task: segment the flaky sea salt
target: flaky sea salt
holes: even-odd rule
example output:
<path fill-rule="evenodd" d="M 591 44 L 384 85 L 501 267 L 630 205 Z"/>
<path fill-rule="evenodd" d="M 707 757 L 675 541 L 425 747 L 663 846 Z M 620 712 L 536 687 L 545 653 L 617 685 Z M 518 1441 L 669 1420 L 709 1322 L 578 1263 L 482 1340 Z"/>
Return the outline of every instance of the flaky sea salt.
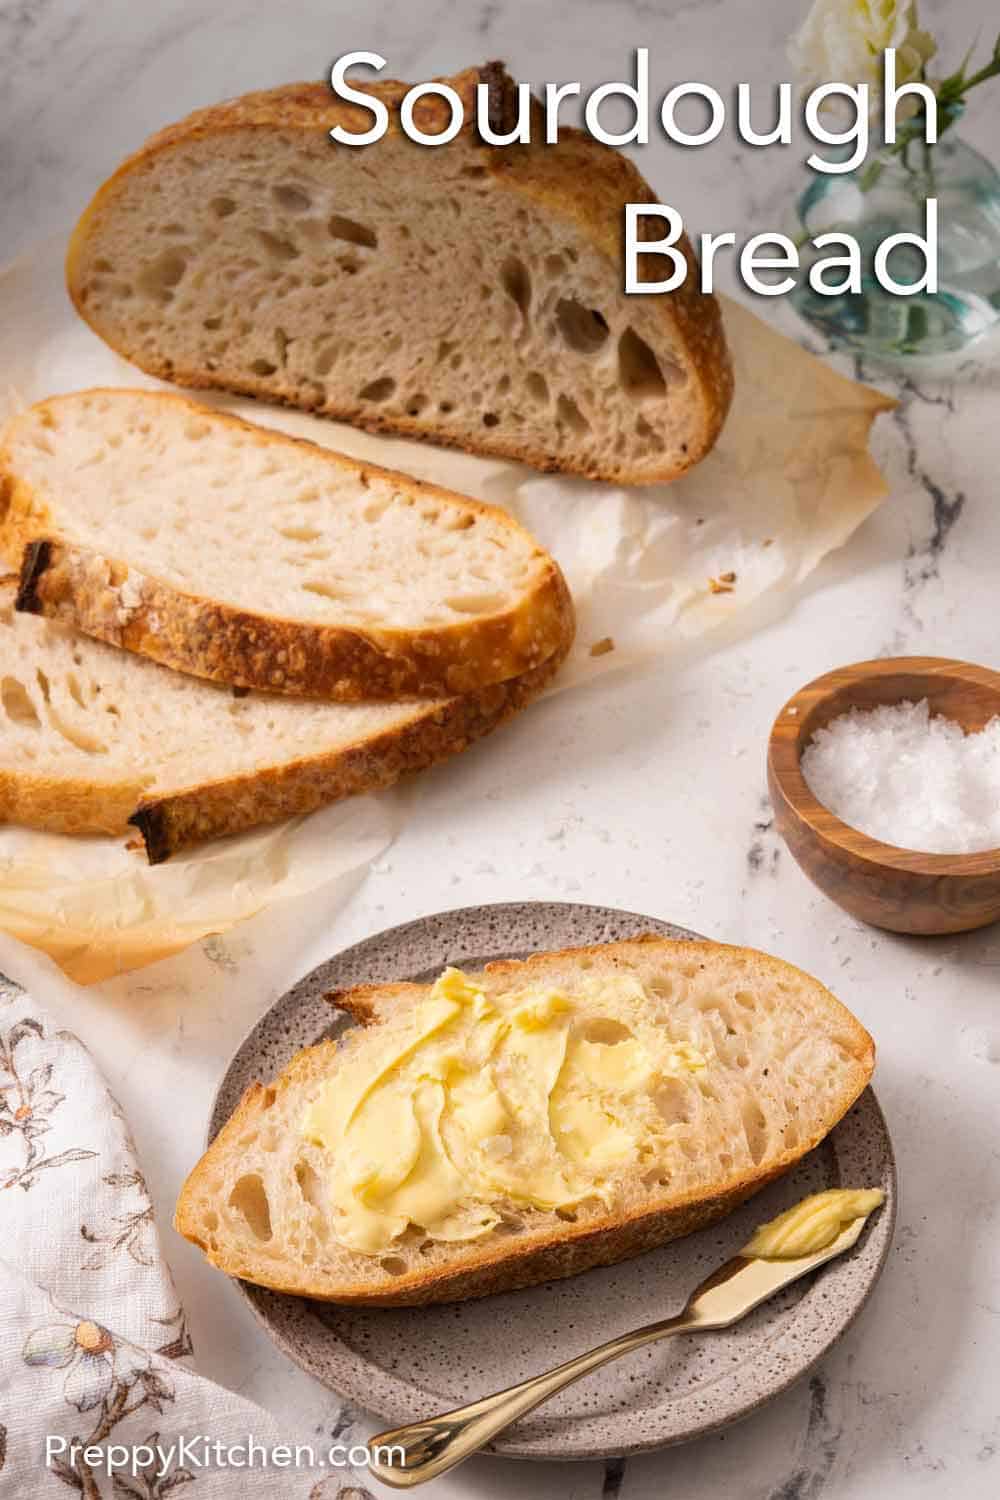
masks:
<path fill-rule="evenodd" d="M 965 853 L 1000 847 L 1000 718 L 994 718 L 979 732 L 966 734 L 956 721 L 931 714 L 926 700 L 864 710 L 852 709 L 816 733 L 801 758 L 802 771 L 814 796 L 845 823 L 890 845 L 930 853 Z"/>

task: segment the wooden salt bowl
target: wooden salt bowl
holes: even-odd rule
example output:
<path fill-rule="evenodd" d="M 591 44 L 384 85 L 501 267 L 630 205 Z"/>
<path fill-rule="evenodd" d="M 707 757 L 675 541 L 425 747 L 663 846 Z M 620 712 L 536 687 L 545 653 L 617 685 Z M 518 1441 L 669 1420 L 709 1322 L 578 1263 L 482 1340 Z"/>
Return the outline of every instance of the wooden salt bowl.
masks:
<path fill-rule="evenodd" d="M 847 710 L 927 699 L 931 713 L 954 719 L 967 731 L 978 731 L 1000 711 L 1000 673 L 955 659 L 908 657 L 868 661 L 832 671 L 802 688 L 780 711 L 771 730 L 768 752 L 768 782 L 777 828 L 801 868 L 830 899 L 866 923 L 900 933 L 927 935 L 958 933 L 1000 920 L 1000 849 L 953 855 L 923 853 L 898 848 L 868 836 L 842 822 L 813 796 L 801 772 L 801 756 L 816 731 Z"/>

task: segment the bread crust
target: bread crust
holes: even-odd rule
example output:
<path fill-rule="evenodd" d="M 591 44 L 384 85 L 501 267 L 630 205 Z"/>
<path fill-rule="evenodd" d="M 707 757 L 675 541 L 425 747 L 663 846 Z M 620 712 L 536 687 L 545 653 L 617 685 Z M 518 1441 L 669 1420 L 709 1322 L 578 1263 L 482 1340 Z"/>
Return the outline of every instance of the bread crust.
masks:
<path fill-rule="evenodd" d="M 128 820 L 141 832 L 150 863 L 160 863 L 184 846 L 299 815 L 346 797 L 391 786 L 406 772 L 421 770 L 455 755 L 511 718 L 542 692 L 559 668 L 568 649 L 568 643 L 533 671 L 477 692 L 415 707 L 412 718 L 402 725 L 325 755 L 311 756 L 283 765 L 232 776 L 166 797 L 143 800 Z"/>
<path fill-rule="evenodd" d="M 408 770 L 419 770 L 452 756 L 506 721 L 542 692 L 563 662 L 568 642 L 532 672 L 470 695 L 413 704 L 410 718 L 390 729 L 334 751 L 196 786 L 166 797 L 148 798 L 142 778 L 90 779 L 77 776 L 59 777 L 0 767 L 0 820 L 62 834 L 122 836 L 131 824 L 140 829 L 150 863 L 158 863 L 189 844 L 298 815 L 347 796 L 389 786 Z M 0 603 L 9 608 L 15 580 L 0 578 Z"/>
<path fill-rule="evenodd" d="M 521 1237 L 463 1245 L 461 1264 L 393 1274 L 382 1288 L 367 1283 L 345 1284 L 332 1293 L 311 1281 L 306 1266 L 295 1279 L 277 1272 L 273 1260 L 249 1248 L 241 1261 L 214 1254 L 202 1237 L 195 1203 L 216 1154 L 221 1155 L 253 1126 L 282 1090 L 295 1087 L 299 1075 L 332 1062 L 337 1044 L 329 1041 L 301 1051 L 271 1085 L 250 1084 L 235 1111 L 183 1185 L 175 1216 L 175 1227 L 224 1272 L 282 1292 L 350 1305 L 405 1306 L 474 1298 L 522 1288 L 624 1260 L 716 1222 L 791 1168 L 827 1134 L 863 1092 L 874 1070 L 875 1048 L 872 1038 L 847 1008 L 811 976 L 803 975 L 837 1017 L 838 1035 L 858 1065 L 857 1086 L 840 1092 L 825 1130 L 784 1150 L 764 1168 L 742 1173 L 710 1193 L 664 1194 L 661 1201 L 581 1224 L 566 1222 L 546 1233 L 533 1231 L 527 1247 Z M 602 960 L 636 946 L 653 946 L 696 963 L 724 952 L 781 974 L 804 974 L 791 965 L 753 949 L 704 941 L 678 941 L 647 934 L 631 940 L 533 955 L 525 960 L 500 960 L 484 966 L 487 976 L 544 979 L 547 968 L 581 960 Z M 364 985 L 326 997 L 362 1025 L 378 1024 L 377 997 L 402 1003 L 427 991 L 425 985 Z"/>
<path fill-rule="evenodd" d="M 0 548 L 12 563 L 22 563 L 17 609 L 55 618 L 107 643 L 145 656 L 177 671 L 239 687 L 347 702 L 462 694 L 527 673 L 572 642 L 575 625 L 571 596 L 559 566 L 537 544 L 532 560 L 536 576 L 510 609 L 444 626 L 414 630 L 369 627 L 361 630 L 252 612 L 181 589 L 114 558 L 60 539 L 57 520 L 16 470 L 9 436 L 0 448 Z M 444 501 L 504 529 L 525 534 L 506 512 L 399 473 L 349 459 L 307 441 L 262 429 L 229 414 L 215 413 L 176 393 L 143 392 L 144 398 L 180 406 L 222 425 L 249 432 L 264 445 L 301 447 L 329 462 L 332 470 L 355 473 L 363 487 L 376 477 L 413 496 Z M 71 396 L 41 402 L 31 410 L 47 414 Z"/>
<path fill-rule="evenodd" d="M 125 178 L 178 147 L 232 132 L 273 130 L 322 137 L 335 125 L 359 133 L 371 125 L 367 110 L 336 98 L 324 83 L 296 83 L 250 94 L 199 110 L 156 133 L 102 185 L 76 225 L 67 249 L 66 274 L 68 292 L 80 316 L 119 354 L 154 376 L 194 388 L 217 388 L 313 411 L 373 431 L 390 431 L 481 454 L 524 462 L 544 472 L 560 471 L 628 485 L 673 481 L 711 450 L 725 420 L 733 394 L 733 373 L 717 298 L 701 291 L 697 261 L 686 235 L 679 242 L 689 269 L 683 286 L 668 295 L 647 293 L 634 296 L 669 338 L 680 336 L 699 419 L 678 459 L 666 454 L 658 468 L 640 467 L 609 453 L 599 461 L 569 452 L 561 456 L 506 433 L 500 425 L 469 438 L 438 427 L 425 416 L 385 415 L 344 395 L 312 402 L 296 390 L 242 371 L 225 374 L 171 361 L 129 346 L 122 336 L 87 309 L 83 277 L 90 245 Z M 455 142 L 477 151 L 482 169 L 511 200 L 511 220 L 519 196 L 570 222 L 611 265 L 614 276 L 624 276 L 623 220 L 625 203 L 652 204 L 658 200 L 632 161 L 581 131 L 563 126 L 556 144 L 540 144 L 537 103 L 532 144 L 506 149 L 486 146 L 475 132 L 473 102 L 476 83 L 486 81 L 502 118 L 508 114 L 513 85 L 502 63 L 491 63 L 444 79 L 463 99 L 466 123 Z M 396 80 L 363 83 L 364 91 L 390 107 L 388 136 L 401 134 L 396 107 L 410 85 Z M 417 127 L 430 135 L 446 128 L 451 116 L 443 99 L 425 95 L 413 111 Z"/>

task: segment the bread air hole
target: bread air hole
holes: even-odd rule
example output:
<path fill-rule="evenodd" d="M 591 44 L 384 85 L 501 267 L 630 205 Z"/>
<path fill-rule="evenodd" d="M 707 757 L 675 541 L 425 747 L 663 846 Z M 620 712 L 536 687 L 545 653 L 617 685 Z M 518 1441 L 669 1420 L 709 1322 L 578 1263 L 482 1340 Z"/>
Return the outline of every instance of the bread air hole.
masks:
<path fill-rule="evenodd" d="M 48 716 L 51 727 L 76 748 L 88 754 L 101 754 L 106 753 L 107 746 L 91 734 L 62 718 L 54 706 L 50 704 L 48 710 Z"/>
<path fill-rule="evenodd" d="M 173 248 L 164 251 L 154 259 L 145 264 L 137 279 L 139 290 L 149 297 L 163 303 L 171 301 L 174 294 L 173 290 L 182 279 L 187 266 L 187 255 L 181 248 Z"/>
<path fill-rule="evenodd" d="M 256 237 L 261 246 L 272 260 L 278 262 L 285 262 L 298 258 L 301 252 L 299 247 L 294 241 L 287 237 L 274 234 L 266 230 L 259 229 L 254 231 Z"/>
<path fill-rule="evenodd" d="M 322 378 L 329 374 L 337 358 L 337 346 L 329 345 L 318 353 L 313 364 L 313 372 L 317 377 Z"/>
<path fill-rule="evenodd" d="M 506 597 L 498 593 L 482 593 L 451 596 L 445 599 L 445 604 L 456 613 L 474 615 L 494 613 L 503 608 Z"/>
<path fill-rule="evenodd" d="M 13 723 L 36 729 L 40 728 L 41 721 L 30 696 L 21 682 L 10 676 L 5 676 L 0 683 L 0 701 L 7 716 Z"/>
<path fill-rule="evenodd" d="M 598 352 L 607 342 L 609 335 L 608 323 L 598 310 L 588 308 L 574 298 L 563 298 L 558 301 L 555 308 L 556 323 L 560 334 L 567 347 L 576 352 L 589 355 Z"/>
<path fill-rule="evenodd" d="M 320 539 L 322 532 L 316 528 L 306 525 L 292 525 L 278 528 L 278 534 L 290 540 L 305 542 L 311 542 Z"/>
<path fill-rule="evenodd" d="M 624 1023 L 612 1018 L 601 1017 L 588 1021 L 581 1029 L 579 1034 L 585 1041 L 606 1045 L 617 1045 L 632 1038 L 632 1032 Z"/>
<path fill-rule="evenodd" d="M 295 1167 L 295 1178 L 304 1202 L 315 1208 L 323 1208 L 323 1196 L 321 1180 L 318 1174 L 309 1162 L 299 1157 Z"/>
<path fill-rule="evenodd" d="M 236 211 L 237 204 L 231 197 L 220 195 L 210 200 L 209 208 L 217 218 L 226 218 Z"/>
<path fill-rule="evenodd" d="M 618 346 L 619 381 L 624 392 L 632 400 L 639 402 L 663 398 L 666 391 L 666 381 L 658 359 L 649 345 L 629 326 L 621 335 Z"/>
<path fill-rule="evenodd" d="M 312 207 L 312 200 L 306 189 L 293 184 L 275 184 L 270 191 L 276 205 L 286 212 L 294 214 L 306 213 Z"/>
<path fill-rule="evenodd" d="M 359 399 L 379 403 L 384 402 L 392 396 L 396 389 L 396 380 L 389 376 L 384 376 L 370 382 L 359 391 Z"/>
<path fill-rule="evenodd" d="M 684 1124 L 689 1123 L 689 1101 L 685 1085 L 677 1079 L 665 1079 L 654 1095 L 654 1102 L 658 1111 L 665 1123 L 669 1125 Z"/>
<path fill-rule="evenodd" d="M 328 232 L 332 238 L 371 249 L 376 249 L 378 242 L 375 231 L 363 224 L 341 215 L 334 214 L 328 221 Z"/>
<path fill-rule="evenodd" d="M 239 1178 L 229 1195 L 229 1206 L 242 1215 L 251 1233 L 260 1241 L 268 1241 L 273 1237 L 269 1202 L 261 1176 L 251 1172 Z"/>
<path fill-rule="evenodd" d="M 526 392 L 531 400 L 537 404 L 548 406 L 550 397 L 548 385 L 543 375 L 539 372 L 533 371 L 528 374 L 525 381 Z"/>
<path fill-rule="evenodd" d="M 407 1262 L 402 1257 L 396 1256 L 385 1256 L 380 1258 L 379 1263 L 380 1267 L 389 1275 L 396 1276 L 403 1274 L 407 1269 Z"/>
<path fill-rule="evenodd" d="M 577 434 L 589 433 L 591 425 L 575 401 L 564 393 L 558 395 L 556 408 L 557 420 L 561 422 L 573 432 Z"/>
<path fill-rule="evenodd" d="M 350 597 L 350 591 L 345 587 L 320 581 L 309 581 L 302 584 L 303 591 L 334 601 L 341 601 Z"/>
<path fill-rule="evenodd" d="M 748 1099 L 744 1104 L 742 1110 L 743 1125 L 749 1151 L 754 1165 L 759 1165 L 767 1151 L 768 1140 L 767 1121 L 758 1104 Z"/>
<path fill-rule="evenodd" d="M 362 511 L 362 519 L 369 524 L 375 524 L 381 519 L 392 502 L 388 496 L 382 496 L 368 502 Z"/>
<path fill-rule="evenodd" d="M 531 281 L 530 274 L 526 266 L 518 257 L 509 256 L 503 263 L 501 270 L 501 285 L 520 311 L 525 326 L 529 322 L 531 309 Z"/>

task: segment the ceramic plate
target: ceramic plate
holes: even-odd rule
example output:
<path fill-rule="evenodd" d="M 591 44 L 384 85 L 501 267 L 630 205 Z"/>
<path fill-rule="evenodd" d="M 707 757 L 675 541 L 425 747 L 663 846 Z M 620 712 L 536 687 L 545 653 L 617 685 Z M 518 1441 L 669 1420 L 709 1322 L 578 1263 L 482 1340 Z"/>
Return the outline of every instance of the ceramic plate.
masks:
<path fill-rule="evenodd" d="M 623 1358 L 575 1385 L 512 1427 L 488 1450 L 505 1457 L 579 1459 L 634 1453 L 694 1438 L 737 1420 L 802 1376 L 845 1330 L 862 1307 L 884 1265 L 892 1235 L 897 1196 L 893 1156 L 882 1113 L 869 1089 L 826 1140 L 789 1174 L 718 1225 L 628 1262 L 523 1291 L 434 1308 L 366 1310 L 313 1302 L 238 1283 L 251 1308 L 279 1347 L 319 1381 L 394 1425 L 431 1415 L 532 1375 L 620 1333 L 679 1310 L 689 1292 L 712 1268 L 739 1250 L 755 1227 L 809 1192 L 844 1183 L 883 1187 L 887 1200 L 854 1251 L 759 1309 L 731 1331 L 670 1339 Z M 374 936 L 322 964 L 276 1003 L 246 1038 L 227 1071 L 213 1106 L 210 1139 L 229 1116 L 248 1082 L 272 1078 L 298 1049 L 342 1029 L 332 1025 L 323 992 L 364 982 L 432 978 L 448 963 L 473 967 L 496 957 L 625 938 L 650 930 L 677 939 L 695 934 L 644 916 L 589 905 L 525 902 L 457 910 L 417 920 Z"/>

